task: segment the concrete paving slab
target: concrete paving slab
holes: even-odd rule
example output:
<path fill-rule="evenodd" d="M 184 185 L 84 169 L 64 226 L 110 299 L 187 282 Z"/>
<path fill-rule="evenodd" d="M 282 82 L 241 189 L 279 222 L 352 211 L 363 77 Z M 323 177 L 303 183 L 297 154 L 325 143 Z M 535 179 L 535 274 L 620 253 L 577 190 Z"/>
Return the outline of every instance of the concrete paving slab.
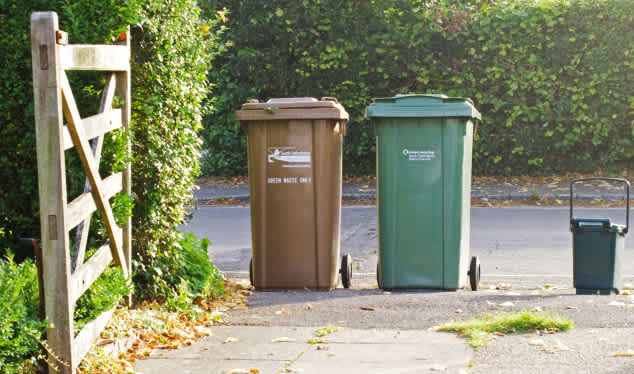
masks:
<path fill-rule="evenodd" d="M 157 359 L 141 360 L 136 362 L 136 368 L 140 374 L 212 374 L 243 373 L 253 370 L 259 374 L 273 374 L 280 373 L 286 365 L 284 361 L 256 360 L 226 360 L 213 358 L 207 359 L 178 359 L 170 358 L 168 359 Z"/>
<path fill-rule="evenodd" d="M 634 350 L 634 328 L 596 328 L 594 329 L 577 329 L 564 333 L 539 335 L 533 334 L 509 335 L 497 338 L 486 347 L 479 348 L 474 355 L 474 365 L 471 374 L 532 373 L 568 373 L 572 374 L 583 373 L 634 373 L 634 357 L 626 355 L 618 356 L 618 352 L 626 353 Z"/>
<path fill-rule="evenodd" d="M 259 373 L 283 373 L 287 367 L 297 372 L 338 374 L 363 373 L 424 373 L 435 368 L 450 373 L 458 373 L 467 366 L 474 353 L 463 339 L 456 338 L 454 334 L 430 332 L 421 330 L 403 331 L 388 329 L 377 329 L 363 330 L 347 329 L 334 332 L 326 337 L 330 341 L 322 344 L 309 344 L 308 339 L 315 336 L 316 327 L 302 327 L 223 326 L 215 328 L 212 336 L 197 342 L 188 347 L 173 351 L 159 351 L 146 360 L 137 361 L 136 366 L 140 372 L 161 374 L 176 371 L 183 374 L 214 373 L 227 373 L 234 369 L 254 370 Z M 289 338 L 294 341 L 275 343 L 271 341 L 281 338 Z M 225 343 L 229 337 L 233 342 Z"/>
<path fill-rule="evenodd" d="M 240 326 L 221 326 L 214 328 L 211 336 L 194 343 L 190 346 L 173 351 L 162 350 L 155 353 L 149 359 L 137 362 L 137 369 L 146 373 L 168 373 L 167 368 L 186 368 L 189 373 L 219 373 L 236 368 L 257 368 L 261 373 L 274 372 L 293 360 L 307 348 L 307 340 L 314 336 L 314 328 L 280 327 Z M 282 340 L 277 343 L 273 340 Z"/>
<path fill-rule="evenodd" d="M 385 329 L 369 329 L 365 330 L 342 328 L 324 337 L 328 343 L 383 344 L 419 344 L 423 345 L 427 344 L 431 341 L 436 341 L 440 343 L 446 343 L 455 344 L 455 338 L 452 334 L 424 331 L 426 330 L 407 330 Z"/>
<path fill-rule="evenodd" d="M 408 339 L 399 339 L 400 332 L 396 330 L 343 330 L 328 336 L 328 343 L 314 345 L 289 367 L 302 370 L 306 373 L 424 373 L 434 371 L 440 371 L 450 373 L 459 373 L 467 367 L 472 356 L 472 350 L 463 339 L 457 339 L 453 334 L 445 334 L 422 331 L 410 331 L 405 334 Z"/>

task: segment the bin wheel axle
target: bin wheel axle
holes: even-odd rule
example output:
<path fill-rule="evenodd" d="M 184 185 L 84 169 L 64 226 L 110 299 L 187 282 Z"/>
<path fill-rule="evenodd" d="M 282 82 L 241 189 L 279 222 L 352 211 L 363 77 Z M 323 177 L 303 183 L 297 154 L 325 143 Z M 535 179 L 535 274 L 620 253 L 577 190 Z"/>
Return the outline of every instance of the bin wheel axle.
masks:
<path fill-rule="evenodd" d="M 472 256 L 468 273 L 471 287 L 472 291 L 477 291 L 479 286 L 481 271 L 480 262 L 478 256 Z"/>
<path fill-rule="evenodd" d="M 350 254 L 345 254 L 342 258 L 340 272 L 341 276 L 342 284 L 345 289 L 349 288 L 351 284 L 352 274 L 352 258 Z"/>

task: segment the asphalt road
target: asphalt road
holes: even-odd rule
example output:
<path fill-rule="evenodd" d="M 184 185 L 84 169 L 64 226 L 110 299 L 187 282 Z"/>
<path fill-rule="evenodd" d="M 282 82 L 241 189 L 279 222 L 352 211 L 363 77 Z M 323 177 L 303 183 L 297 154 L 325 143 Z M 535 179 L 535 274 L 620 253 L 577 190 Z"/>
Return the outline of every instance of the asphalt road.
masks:
<path fill-rule="evenodd" d="M 482 283 L 506 283 L 523 288 L 540 287 L 546 284 L 562 286 L 572 286 L 572 235 L 569 229 L 569 211 L 565 208 L 540 208 L 523 207 L 519 208 L 471 208 L 471 255 L 479 256 L 482 266 Z M 210 256 L 218 267 L 232 277 L 247 278 L 249 262 L 251 255 L 251 240 L 249 208 L 232 206 L 202 206 L 193 214 L 193 220 L 183 229 L 194 232 L 198 237 L 208 237 L 211 241 Z M 351 253 L 355 264 L 355 288 L 370 288 L 376 284 L 375 276 L 377 253 L 377 220 L 375 207 L 361 206 L 344 206 L 342 210 L 341 237 L 341 253 Z M 581 217 L 610 217 L 615 223 L 625 223 L 624 209 L 575 209 L 575 215 Z M 634 241 L 627 238 L 623 272 L 628 283 L 634 280 Z"/>
<path fill-rule="evenodd" d="M 564 208 L 471 208 L 471 255 L 479 256 L 482 263 L 481 291 L 475 292 L 466 290 L 450 291 L 426 290 L 387 292 L 376 288 L 377 219 L 375 207 L 344 207 L 342 212 L 341 240 L 343 253 L 352 253 L 355 263 L 352 289 L 347 290 L 255 292 L 249 297 L 248 310 L 229 311 L 228 322 L 234 326 L 261 326 L 276 330 L 286 328 L 311 328 L 334 325 L 362 331 L 381 329 L 395 329 L 421 335 L 429 328 L 454 319 L 463 319 L 500 311 L 543 310 L 571 318 L 575 323 L 574 331 L 551 335 L 538 333 L 502 336 L 493 336 L 489 346 L 476 350 L 472 357 L 472 373 L 596 373 L 601 372 L 634 373 L 634 358 L 616 354 L 634 350 L 631 334 L 634 329 L 634 295 L 576 295 L 572 285 L 572 235 L 568 229 L 569 211 Z M 218 267 L 229 277 L 247 279 L 251 247 L 249 209 L 245 207 L 218 207 L 204 206 L 194 212 L 194 218 L 184 229 L 211 240 L 210 256 Z M 622 270 L 630 287 L 634 280 L 634 242 L 628 236 Z M 618 223 L 624 222 L 623 209 L 579 209 L 575 215 L 586 217 L 609 216 Z"/>

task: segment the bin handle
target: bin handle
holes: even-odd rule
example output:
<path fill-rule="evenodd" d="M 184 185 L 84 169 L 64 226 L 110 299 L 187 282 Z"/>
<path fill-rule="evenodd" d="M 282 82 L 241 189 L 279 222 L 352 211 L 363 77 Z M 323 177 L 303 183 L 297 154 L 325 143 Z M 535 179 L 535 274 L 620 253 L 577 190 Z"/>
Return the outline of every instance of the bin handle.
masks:
<path fill-rule="evenodd" d="M 590 177 L 588 178 L 583 178 L 575 179 L 571 181 L 570 188 L 570 217 L 571 225 L 573 222 L 573 203 L 574 199 L 573 188 L 576 183 L 581 182 L 602 180 L 603 181 L 618 182 L 623 183 L 626 187 L 626 226 L 622 233 L 628 233 L 629 229 L 630 203 L 630 183 L 628 180 L 620 178 L 598 177 Z"/>

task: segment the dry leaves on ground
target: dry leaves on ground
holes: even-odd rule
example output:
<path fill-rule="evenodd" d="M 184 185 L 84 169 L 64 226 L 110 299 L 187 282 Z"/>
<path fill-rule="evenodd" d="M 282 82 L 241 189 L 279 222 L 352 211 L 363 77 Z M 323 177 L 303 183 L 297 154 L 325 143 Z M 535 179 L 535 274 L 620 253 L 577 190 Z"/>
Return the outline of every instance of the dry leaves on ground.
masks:
<path fill-rule="evenodd" d="M 211 335 L 213 326 L 222 322 L 222 317 L 227 310 L 234 309 L 246 309 L 245 303 L 250 292 L 247 284 L 225 281 L 225 289 L 227 293 L 212 300 L 203 300 L 199 302 L 190 310 L 170 311 L 163 305 L 156 303 L 142 303 L 133 309 L 117 310 L 106 328 L 96 343 L 97 349 L 93 349 L 82 363 L 78 371 L 79 374 L 107 374 L 136 373 L 133 364 L 136 360 L 150 357 L 155 352 L 160 349 L 175 349 L 190 345 L 195 341 L 203 337 Z M 120 353 L 115 357 L 109 351 L 116 350 L 116 345 L 128 347 L 126 351 Z"/>

